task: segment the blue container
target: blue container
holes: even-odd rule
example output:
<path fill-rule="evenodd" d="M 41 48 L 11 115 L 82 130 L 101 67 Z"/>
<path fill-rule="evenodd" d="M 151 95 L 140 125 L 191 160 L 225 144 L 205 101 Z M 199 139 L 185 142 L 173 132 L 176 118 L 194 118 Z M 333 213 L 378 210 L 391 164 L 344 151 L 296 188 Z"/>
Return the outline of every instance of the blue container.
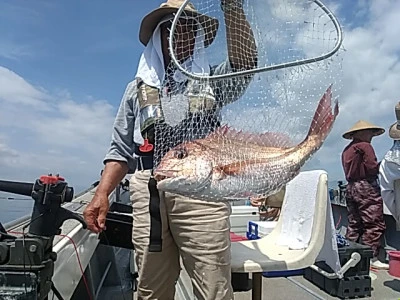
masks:
<path fill-rule="evenodd" d="M 248 229 L 246 233 L 246 236 L 248 240 L 256 240 L 260 238 L 258 232 L 258 224 L 255 223 L 251 221 L 249 221 L 248 224 Z"/>

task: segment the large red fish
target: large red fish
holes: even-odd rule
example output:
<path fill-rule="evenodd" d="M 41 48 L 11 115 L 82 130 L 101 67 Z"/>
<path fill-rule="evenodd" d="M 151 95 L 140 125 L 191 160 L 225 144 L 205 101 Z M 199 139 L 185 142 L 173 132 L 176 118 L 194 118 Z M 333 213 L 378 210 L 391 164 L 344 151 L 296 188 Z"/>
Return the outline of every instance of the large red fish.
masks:
<path fill-rule="evenodd" d="M 305 163 L 321 146 L 331 130 L 339 110 L 337 101 L 335 105 L 333 114 L 331 105 L 332 93 L 330 85 L 320 100 L 316 110 L 307 136 L 300 144 L 293 146 L 284 135 L 275 133 L 253 134 L 236 131 L 225 126 L 219 128 L 205 138 L 184 143 L 173 148 L 164 156 L 154 172 L 155 177 L 158 181 L 158 189 L 164 191 L 188 196 L 199 199 L 220 201 L 246 198 L 250 196 L 267 196 L 279 190 L 299 173 L 301 168 Z"/>

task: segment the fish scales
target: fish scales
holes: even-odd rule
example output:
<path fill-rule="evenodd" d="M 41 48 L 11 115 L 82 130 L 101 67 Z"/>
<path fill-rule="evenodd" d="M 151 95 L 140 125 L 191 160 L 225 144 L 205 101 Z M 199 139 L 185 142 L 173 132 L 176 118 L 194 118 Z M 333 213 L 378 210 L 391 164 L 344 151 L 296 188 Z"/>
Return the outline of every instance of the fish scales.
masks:
<path fill-rule="evenodd" d="M 294 145 L 287 136 L 281 133 L 270 133 L 256 134 L 233 130 L 227 126 L 223 126 L 217 129 L 205 138 L 183 143 L 167 152 L 154 172 L 159 190 L 166 191 L 204 200 L 222 201 L 246 198 L 250 196 L 269 195 L 276 192 L 296 176 L 304 164 L 322 145 L 329 133 L 339 112 L 337 101 L 332 114 L 332 94 L 330 86 L 321 98 L 319 102 L 306 137 L 300 144 Z"/>

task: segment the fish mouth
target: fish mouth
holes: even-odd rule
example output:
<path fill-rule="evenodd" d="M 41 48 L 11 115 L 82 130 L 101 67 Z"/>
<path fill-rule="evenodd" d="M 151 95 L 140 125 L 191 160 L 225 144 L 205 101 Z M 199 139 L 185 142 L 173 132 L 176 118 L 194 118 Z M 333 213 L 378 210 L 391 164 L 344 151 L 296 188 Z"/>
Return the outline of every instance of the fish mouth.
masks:
<path fill-rule="evenodd" d="M 157 170 L 154 172 L 154 176 L 155 180 L 159 182 L 166 179 L 175 177 L 176 171 L 170 170 Z"/>
<path fill-rule="evenodd" d="M 212 177 L 212 172 L 210 172 L 206 178 L 199 179 L 197 176 L 185 176 L 184 174 L 180 174 L 180 171 L 174 170 L 168 170 L 156 169 L 153 174 L 154 178 L 157 182 L 157 185 L 161 190 L 175 192 L 180 189 L 186 193 L 186 195 L 190 195 L 201 192 L 209 185 Z M 168 186 L 169 184 L 173 184 L 173 186 Z M 186 189 L 190 188 L 189 191 Z"/>

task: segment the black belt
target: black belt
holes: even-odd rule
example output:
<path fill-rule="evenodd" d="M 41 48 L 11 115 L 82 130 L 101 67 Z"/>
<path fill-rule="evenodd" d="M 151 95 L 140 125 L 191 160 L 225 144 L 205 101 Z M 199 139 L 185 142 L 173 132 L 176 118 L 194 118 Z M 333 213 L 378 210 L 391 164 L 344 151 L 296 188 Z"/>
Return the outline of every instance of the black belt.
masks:
<path fill-rule="evenodd" d="M 148 183 L 148 187 L 150 195 L 149 207 L 150 217 L 150 233 L 149 252 L 162 252 L 162 225 L 160 209 L 160 199 L 159 192 L 157 188 L 157 184 L 155 178 L 151 177 Z"/>
<path fill-rule="evenodd" d="M 157 188 L 157 183 L 153 176 L 149 178 L 148 187 L 150 197 L 149 202 L 150 224 L 149 250 L 149 252 L 162 252 L 162 226 L 160 208 L 160 197 L 159 192 Z M 137 169 L 140 171 L 153 169 L 153 156 L 139 156 L 137 160 Z"/>
<path fill-rule="evenodd" d="M 148 170 L 152 170 L 154 165 L 153 164 L 153 156 L 141 156 L 137 158 L 137 168 L 139 171 Z"/>

